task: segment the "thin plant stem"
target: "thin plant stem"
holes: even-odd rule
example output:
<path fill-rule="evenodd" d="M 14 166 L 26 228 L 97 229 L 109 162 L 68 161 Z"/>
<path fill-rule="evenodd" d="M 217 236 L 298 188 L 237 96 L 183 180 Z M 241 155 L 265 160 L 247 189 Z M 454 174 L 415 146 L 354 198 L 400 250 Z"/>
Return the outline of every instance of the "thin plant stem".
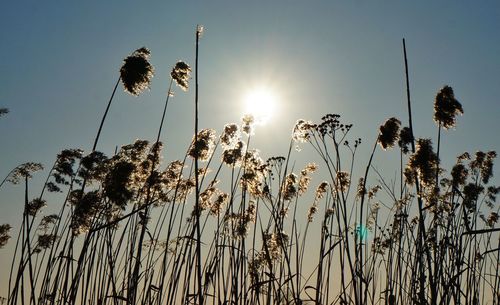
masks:
<path fill-rule="evenodd" d="M 169 86 L 167 93 L 167 95 L 163 112 L 159 128 L 156 140 L 156 142 L 159 142 L 163 125 L 166 113 L 167 108 L 171 94 L 171 90 L 173 82 L 173 78 L 171 78 Z"/>
<path fill-rule="evenodd" d="M 199 166 L 198 161 L 198 155 L 196 152 L 195 157 L 195 164 L 194 168 L 195 182 L 195 204 L 196 226 L 196 257 L 197 261 L 196 265 L 197 269 L 198 298 L 198 304 L 203 305 L 202 273 L 201 254 L 201 243 L 200 214 L 201 213 L 199 200 L 200 190 L 199 180 L 198 173 Z M 195 150 L 198 142 L 198 127 L 199 119 L 198 104 L 199 92 L 198 73 L 199 69 L 198 65 L 199 53 L 199 39 L 201 35 L 200 26 L 197 26 L 196 33 L 195 58 L 195 142 Z"/>
<path fill-rule="evenodd" d="M 419 263 L 421 266 L 419 272 L 421 272 L 420 277 L 420 293 L 419 297 L 421 302 L 425 302 L 425 279 L 426 277 L 424 273 L 423 262 L 423 255 L 427 256 L 427 260 L 429 276 L 428 276 L 431 287 L 433 287 L 432 266 L 430 260 L 430 252 L 424 241 L 426 235 L 425 230 L 423 208 L 423 204 L 421 196 L 417 196 L 418 207 L 419 213 L 419 240 L 418 245 L 420 249 L 416 250 L 421 252 L 417 254 L 420 259 Z M 415 153 L 415 139 L 413 129 L 411 109 L 410 89 L 409 84 L 409 77 L 407 55 L 405 41 L 403 37 L 403 46 L 405 66 L 407 100 L 409 120 L 409 126 L 411 137 L 411 141 L 412 153 Z M 420 185 L 418 176 L 417 175 L 415 185 L 417 194 L 420 194 Z M 434 296 L 432 296 L 431 303 L 435 302 Z M 424 248 L 425 250 L 426 254 L 422 253 Z"/>
<path fill-rule="evenodd" d="M 408 106 L 409 126 L 411 137 L 411 143 L 412 153 L 415 153 L 415 145 L 413 127 L 412 121 L 411 102 L 410 94 L 409 75 L 408 64 L 406 48 L 405 40 L 403 37 L 403 47 L 404 57 L 405 67 L 406 85 L 407 105 Z"/>
<path fill-rule="evenodd" d="M 121 76 L 120 76 L 117 81 L 115 85 L 111 96 L 109 100 L 105 111 L 101 121 L 100 124 L 92 149 L 92 152 L 94 152 L 97 146 L 105 119 L 106 119 L 108 112 L 114 97 L 116 91 L 121 79 Z"/>

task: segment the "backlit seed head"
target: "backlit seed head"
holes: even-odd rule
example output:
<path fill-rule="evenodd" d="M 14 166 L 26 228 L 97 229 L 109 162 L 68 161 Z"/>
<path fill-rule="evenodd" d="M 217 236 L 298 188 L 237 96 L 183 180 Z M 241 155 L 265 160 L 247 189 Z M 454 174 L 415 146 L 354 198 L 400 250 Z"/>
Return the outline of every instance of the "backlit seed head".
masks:
<path fill-rule="evenodd" d="M 147 48 L 143 47 L 135 51 L 129 56 L 124 59 L 124 62 L 120 70 L 120 76 L 126 92 L 136 96 L 141 93 L 150 86 L 151 80 L 154 74 L 154 69 L 148 60 L 150 56 L 150 52 Z"/>
<path fill-rule="evenodd" d="M 303 120 L 304 119 L 299 119 L 296 123 L 293 129 L 292 133 L 292 137 L 295 142 L 308 142 L 312 133 L 316 127 L 312 122 Z"/>
<path fill-rule="evenodd" d="M 31 201 L 28 204 L 26 208 L 27 210 L 26 209 L 27 214 L 33 217 L 44 207 L 46 206 L 46 201 L 40 198 L 36 198 Z"/>
<path fill-rule="evenodd" d="M 43 165 L 39 163 L 29 162 L 20 165 L 11 171 L 6 180 L 7 181 L 13 184 L 17 184 L 24 178 L 32 178 L 32 173 L 36 172 L 37 171 L 43 170 Z"/>
<path fill-rule="evenodd" d="M 460 185 L 464 185 L 468 176 L 468 171 L 466 167 L 461 163 L 457 163 L 452 169 L 451 172 L 452 180 L 452 184 L 454 187 L 458 187 Z"/>
<path fill-rule="evenodd" d="M 399 134 L 399 139 L 398 144 L 404 154 L 407 154 L 409 151 L 409 147 L 408 147 L 413 141 L 413 136 L 411 131 L 409 127 L 402 127 Z"/>
<path fill-rule="evenodd" d="M 240 132 L 239 127 L 237 124 L 231 123 L 233 124 L 227 124 L 224 126 L 224 130 L 220 138 L 222 147 L 225 149 L 232 148 L 234 148 L 236 144 L 237 144 L 241 137 L 241 133 Z"/>
<path fill-rule="evenodd" d="M 223 163 L 229 166 L 240 166 L 242 162 L 243 156 L 246 149 L 246 145 L 243 141 L 239 140 L 233 148 L 229 148 L 224 150 L 223 152 L 222 159 Z"/>
<path fill-rule="evenodd" d="M 434 121 L 440 124 L 443 128 L 448 129 L 454 127 L 456 123 L 456 116 L 459 114 L 463 114 L 463 109 L 461 104 L 456 99 L 454 95 L 453 89 L 449 86 L 444 86 L 438 93 L 435 98 L 434 107 Z"/>
<path fill-rule="evenodd" d="M 57 239 L 57 235 L 51 234 L 42 234 L 38 235 L 38 242 L 37 249 L 42 250 L 50 248 L 52 245 Z"/>
<path fill-rule="evenodd" d="M 406 176 L 410 181 L 407 181 L 411 184 L 412 180 L 410 177 L 410 173 L 417 173 L 420 180 L 424 186 L 431 186 L 435 181 L 435 176 L 438 164 L 438 158 L 432 147 L 432 143 L 430 139 L 417 139 L 416 152 L 410 158 L 408 165 L 408 169 L 405 173 Z"/>
<path fill-rule="evenodd" d="M 189 82 L 191 69 L 189 65 L 182 61 L 178 61 L 172 70 L 170 75 L 175 82 L 183 91 L 187 91 L 189 86 Z"/>
<path fill-rule="evenodd" d="M 201 161 L 207 161 L 211 156 L 213 152 L 215 145 L 215 130 L 211 129 L 202 129 L 198 134 L 195 140 L 193 137 L 193 141 L 189 150 L 188 155 Z"/>
<path fill-rule="evenodd" d="M 395 142 L 398 140 L 399 134 L 399 130 L 401 122 L 396 118 L 392 117 L 392 118 L 388 119 L 384 124 L 380 126 L 380 132 L 378 138 L 378 143 L 383 147 L 381 148 L 386 149 L 394 146 Z"/>
<path fill-rule="evenodd" d="M 9 234 L 11 227 L 9 224 L 3 224 L 1 225 L 0 226 L 0 249 L 4 247 L 7 243 L 11 236 Z"/>
<path fill-rule="evenodd" d="M 328 190 L 329 185 L 328 182 L 324 181 L 318 185 L 318 186 L 316 190 L 315 195 L 316 200 L 323 198 L 325 194 Z"/>
<path fill-rule="evenodd" d="M 245 114 L 242 118 L 242 131 L 247 135 L 253 135 L 254 133 L 253 126 L 254 128 L 255 119 L 253 115 L 249 114 Z"/>
<path fill-rule="evenodd" d="M 350 184 L 350 180 L 349 173 L 344 171 L 338 171 L 336 175 L 336 181 L 335 179 L 336 186 L 338 189 L 338 191 L 345 192 L 349 188 Z"/>

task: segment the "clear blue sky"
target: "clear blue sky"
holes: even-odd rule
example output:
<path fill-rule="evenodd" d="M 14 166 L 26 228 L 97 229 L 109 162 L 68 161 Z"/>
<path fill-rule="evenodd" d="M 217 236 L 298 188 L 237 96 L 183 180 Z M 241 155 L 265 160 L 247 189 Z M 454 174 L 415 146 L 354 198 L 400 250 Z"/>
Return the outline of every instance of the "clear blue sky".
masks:
<path fill-rule="evenodd" d="M 280 110 L 271 123 L 257 130 L 254 145 L 261 149 L 264 157 L 286 153 L 291 128 L 298 118 L 317 120 L 325 113 L 338 113 L 354 124 L 353 134 L 364 139 L 366 152 L 376 136 L 378 126 L 389 116 L 399 116 L 406 125 L 405 91 L 402 38 L 407 39 L 416 136 L 436 138 L 436 127 L 432 120 L 433 100 L 438 89 L 446 84 L 452 86 L 466 113 L 459 118 L 457 129 L 445 134 L 442 154 L 450 159 L 466 150 L 499 150 L 500 81 L 500 1 L 304 1 L 286 0 L 258 1 L 14 1 L 3 1 L 0 12 L 0 107 L 9 107 L 10 113 L 0 119 L 0 175 L 2 179 L 14 166 L 27 161 L 43 162 L 48 167 L 61 149 L 78 147 L 89 150 L 124 57 L 143 45 L 151 49 L 151 61 L 157 70 L 150 90 L 137 97 L 128 96 L 120 87 L 104 127 L 99 148 L 110 155 L 116 146 L 129 143 L 138 138 L 153 139 L 157 128 L 172 66 L 180 59 L 194 64 L 194 33 L 197 23 L 206 27 L 200 48 L 201 127 L 211 127 L 220 131 L 225 123 L 237 121 L 241 117 L 243 93 L 252 86 L 265 85 L 272 87 L 280 100 Z M 192 136 L 193 106 L 193 90 L 186 93 L 177 90 L 170 106 L 163 140 L 166 140 L 166 160 L 181 158 Z M 8 185 L 0 190 L 0 223 L 11 223 L 17 231 L 22 211 L 22 188 Z M 9 264 L 4 253 L 0 253 L 0 270 Z M 378 154 L 376 162 L 383 165 L 387 157 Z"/>

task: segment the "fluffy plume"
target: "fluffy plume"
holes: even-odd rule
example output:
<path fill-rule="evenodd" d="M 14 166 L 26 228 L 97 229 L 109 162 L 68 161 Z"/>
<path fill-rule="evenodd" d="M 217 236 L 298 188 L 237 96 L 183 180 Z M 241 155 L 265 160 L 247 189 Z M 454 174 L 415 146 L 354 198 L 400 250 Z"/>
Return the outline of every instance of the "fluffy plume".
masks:
<path fill-rule="evenodd" d="M 178 61 L 172 70 L 170 74 L 172 78 L 176 83 L 183 91 L 187 91 L 189 86 L 188 82 L 190 78 L 190 75 L 191 69 L 189 65 L 182 61 Z"/>
<path fill-rule="evenodd" d="M 393 117 L 386 120 L 384 124 L 380 126 L 380 132 L 378 137 L 378 141 L 384 150 L 385 149 L 393 147 L 399 136 L 399 130 L 401 122 L 396 118 Z"/>
<path fill-rule="evenodd" d="M 436 96 L 434 106 L 434 120 L 446 129 L 454 127 L 456 123 L 456 116 L 459 114 L 463 114 L 463 110 L 462 106 L 455 98 L 453 90 L 450 86 L 444 86 L 438 93 Z"/>
<path fill-rule="evenodd" d="M 120 76 L 126 92 L 136 96 L 141 93 L 150 86 L 151 80 L 154 74 L 154 69 L 148 60 L 150 56 L 150 52 L 147 48 L 143 47 L 135 51 L 129 56 L 124 59 L 124 62 L 120 70 Z"/>

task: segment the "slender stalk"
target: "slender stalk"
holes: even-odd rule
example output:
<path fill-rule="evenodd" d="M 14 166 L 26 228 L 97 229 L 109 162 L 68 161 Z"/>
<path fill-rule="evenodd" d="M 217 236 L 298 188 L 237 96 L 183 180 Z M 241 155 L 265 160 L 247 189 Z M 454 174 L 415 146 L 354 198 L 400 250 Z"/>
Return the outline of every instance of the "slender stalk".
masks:
<path fill-rule="evenodd" d="M 424 264 L 423 255 L 427 256 L 427 260 L 429 276 L 428 276 L 431 287 L 433 287 L 432 266 L 430 260 L 430 252 L 424 241 L 426 235 L 424 221 L 423 206 L 422 197 L 418 194 L 417 198 L 419 213 L 419 235 L 417 255 L 419 255 L 420 275 L 420 293 L 419 297 L 421 302 L 425 302 L 425 273 L 423 265 Z M 409 127 L 411 135 L 411 139 L 412 153 L 415 153 L 415 139 L 413 129 L 411 109 L 411 104 L 409 82 L 409 78 L 407 57 L 405 41 L 403 37 L 403 46 L 405 65 L 406 84 L 409 121 Z M 418 177 L 416 177 L 416 192 L 420 195 L 420 185 Z M 432 295 L 431 304 L 437 300 Z"/>
<path fill-rule="evenodd" d="M 32 261 L 32 256 L 30 236 L 30 230 L 31 228 L 29 220 L 29 216 L 28 181 L 28 176 L 25 176 L 25 209 L 24 216 L 25 214 L 26 234 L 26 239 L 27 251 L 28 251 L 27 255 L 29 271 L 30 288 L 31 292 L 30 296 L 31 298 L 30 304 L 36 304 L 35 292 L 35 288 L 33 272 Z"/>
<path fill-rule="evenodd" d="M 111 96 L 109 100 L 105 111 L 100 124 L 92 149 L 92 152 L 94 152 L 97 146 L 98 140 L 99 140 L 103 125 L 108 113 L 110 107 L 114 97 L 116 91 L 121 79 L 121 76 L 120 76 L 117 81 L 114 88 Z"/>
<path fill-rule="evenodd" d="M 92 230 L 86 236 L 83 244 L 79 259 L 78 258 L 77 270 L 75 276 L 71 285 L 71 294 L 68 296 L 71 298 L 71 302 L 74 303 L 76 296 L 76 291 L 78 288 L 81 271 L 83 260 L 86 254 L 89 242 L 92 236 Z M 97 146 L 100 136 L 104 122 L 106 118 L 115 94 L 118 86 L 121 80 L 121 76 L 120 75 L 115 85 L 103 116 L 92 148 L 91 152 L 94 152 Z M 81 192 L 81 196 L 84 196 L 85 189 L 87 180 L 85 178 L 82 183 Z M 73 242 L 76 236 L 72 236 L 70 241 L 70 245 L 69 249 L 73 249 Z"/>
<path fill-rule="evenodd" d="M 363 222 L 363 214 L 365 198 L 367 192 L 366 187 L 367 180 L 369 171 L 377 146 L 378 141 L 378 137 L 374 144 L 367 167 L 366 167 L 364 176 L 360 208 L 359 223 L 359 227 L 362 231 L 364 227 Z M 360 291 L 361 304 L 364 304 L 363 299 L 361 295 L 363 284 L 363 279 L 364 275 L 362 271 L 363 261 L 363 250 L 362 252 L 363 238 L 362 233 L 359 233 L 360 238 L 359 251 L 356 244 L 355 250 L 356 256 L 358 277 L 362 277 L 359 280 L 359 293 Z M 369 290 L 367 286 L 366 291 Z M 357 234 L 356 237 L 357 240 Z"/>
<path fill-rule="evenodd" d="M 439 175 L 440 157 L 440 153 L 441 135 L 441 122 L 439 122 L 438 131 L 437 150 L 437 157 L 436 176 L 436 182 L 435 187 L 438 188 L 439 184 Z"/>
<path fill-rule="evenodd" d="M 405 69 L 406 83 L 407 103 L 408 109 L 409 123 L 409 127 L 411 135 L 411 141 L 412 153 L 415 153 L 415 145 L 413 127 L 412 121 L 411 102 L 410 93 L 408 65 L 406 47 L 405 43 L 405 39 L 403 37 L 403 49 L 404 55 Z"/>
<path fill-rule="evenodd" d="M 171 94 L 171 90 L 173 82 L 173 78 L 171 78 L 169 86 L 167 93 L 167 95 L 163 112 L 162 117 L 159 128 L 156 140 L 156 142 L 159 142 L 163 125 L 169 100 Z"/>
<path fill-rule="evenodd" d="M 198 173 L 199 167 L 198 160 L 198 156 L 196 153 L 195 158 L 195 197 L 196 230 L 196 247 L 197 269 L 198 298 L 199 303 L 197 304 L 203 305 L 202 273 L 201 254 L 201 240 L 200 219 L 201 213 L 199 200 L 200 190 L 199 180 Z M 195 143 L 195 150 L 198 140 L 198 124 L 199 120 L 198 103 L 199 94 L 198 81 L 198 74 L 199 66 L 198 68 L 199 48 L 199 39 L 201 35 L 201 31 L 200 26 L 197 26 L 196 35 L 195 69 Z"/>

